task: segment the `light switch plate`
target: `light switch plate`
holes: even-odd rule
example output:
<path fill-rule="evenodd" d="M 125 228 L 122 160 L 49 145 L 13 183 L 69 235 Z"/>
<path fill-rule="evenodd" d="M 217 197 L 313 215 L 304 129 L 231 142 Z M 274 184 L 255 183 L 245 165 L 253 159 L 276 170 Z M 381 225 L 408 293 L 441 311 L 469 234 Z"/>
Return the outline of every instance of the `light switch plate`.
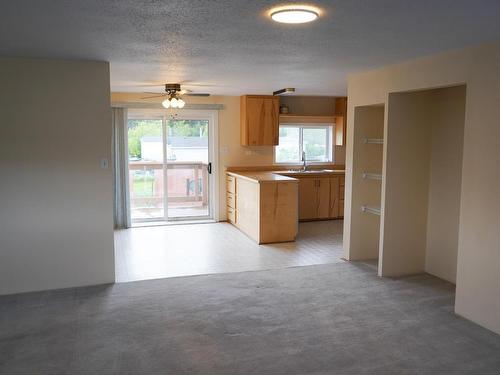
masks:
<path fill-rule="evenodd" d="M 100 159 L 100 165 L 101 169 L 108 169 L 109 167 L 109 160 L 107 158 L 104 158 Z"/>

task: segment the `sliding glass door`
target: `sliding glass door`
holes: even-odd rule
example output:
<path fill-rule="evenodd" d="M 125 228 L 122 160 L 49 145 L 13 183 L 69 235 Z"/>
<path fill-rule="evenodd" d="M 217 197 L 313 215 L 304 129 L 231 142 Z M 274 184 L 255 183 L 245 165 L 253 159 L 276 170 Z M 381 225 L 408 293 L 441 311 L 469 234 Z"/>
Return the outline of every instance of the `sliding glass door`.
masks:
<path fill-rule="evenodd" d="M 205 119 L 177 119 L 167 120 L 167 179 L 168 183 L 167 194 L 167 211 L 169 220 L 177 220 L 187 218 L 205 218 L 210 217 L 209 202 L 209 133 L 209 121 Z"/>
<path fill-rule="evenodd" d="M 128 118 L 129 191 L 130 203 L 130 218 L 134 221 L 164 220 L 166 214 L 164 201 L 165 197 L 164 181 L 165 183 L 163 136 L 164 136 L 163 125 L 163 119 L 151 117 L 137 115 Z"/>
<path fill-rule="evenodd" d="M 213 202 L 214 175 L 212 167 L 213 141 L 213 117 L 200 114 L 187 114 L 183 116 L 178 115 L 172 118 L 157 110 L 129 110 L 128 127 L 128 134 L 130 215 L 133 222 L 196 220 L 213 218 Z"/>

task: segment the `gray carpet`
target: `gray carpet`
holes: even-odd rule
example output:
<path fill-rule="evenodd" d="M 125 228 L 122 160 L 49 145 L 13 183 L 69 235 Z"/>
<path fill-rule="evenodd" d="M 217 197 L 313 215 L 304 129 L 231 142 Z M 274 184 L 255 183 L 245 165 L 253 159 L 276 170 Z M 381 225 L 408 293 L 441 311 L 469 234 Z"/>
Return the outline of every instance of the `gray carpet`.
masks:
<path fill-rule="evenodd" d="M 0 297 L 0 374 L 52 374 L 173 374 L 385 374 L 500 374 L 500 337 L 453 314 L 454 286 L 427 275 L 411 277 L 395 280 L 377 278 L 372 269 L 362 264 L 340 263 L 328 265 L 293 268 L 278 270 L 177 278 Z"/>

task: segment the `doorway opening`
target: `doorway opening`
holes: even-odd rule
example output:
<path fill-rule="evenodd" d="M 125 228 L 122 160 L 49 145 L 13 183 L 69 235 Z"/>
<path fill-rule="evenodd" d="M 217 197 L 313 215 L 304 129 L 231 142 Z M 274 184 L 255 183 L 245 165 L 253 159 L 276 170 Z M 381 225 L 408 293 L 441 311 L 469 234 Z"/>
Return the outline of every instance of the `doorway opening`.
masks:
<path fill-rule="evenodd" d="M 132 224 L 145 223 L 178 222 L 208 220 L 216 219 L 216 175 L 215 167 L 216 115 L 213 111 L 194 111 L 171 115 L 167 111 L 146 109 L 129 109 L 127 124 L 128 170 L 129 209 Z"/>

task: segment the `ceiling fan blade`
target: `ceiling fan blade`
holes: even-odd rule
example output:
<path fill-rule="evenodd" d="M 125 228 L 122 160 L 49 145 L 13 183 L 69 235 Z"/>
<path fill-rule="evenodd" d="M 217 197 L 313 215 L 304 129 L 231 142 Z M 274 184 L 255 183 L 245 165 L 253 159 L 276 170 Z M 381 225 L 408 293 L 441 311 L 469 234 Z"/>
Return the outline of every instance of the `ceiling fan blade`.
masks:
<path fill-rule="evenodd" d="M 149 99 L 153 98 L 162 97 L 166 95 L 167 94 L 159 94 L 152 96 L 142 97 L 139 99 Z"/>
<path fill-rule="evenodd" d="M 196 83 L 188 81 L 182 81 L 180 82 L 181 86 L 196 87 L 224 87 L 224 85 L 216 84 L 212 84 Z"/>
<path fill-rule="evenodd" d="M 183 95 L 187 96 L 191 96 L 206 97 L 210 96 L 210 94 L 208 93 L 187 93 Z"/>
<path fill-rule="evenodd" d="M 122 83 L 114 85 L 113 84 L 114 87 L 123 88 L 132 88 L 130 87 L 138 88 L 161 87 L 165 85 L 164 83 L 156 83 L 148 82 L 150 83 L 130 82 L 125 82 L 127 83 Z"/>

